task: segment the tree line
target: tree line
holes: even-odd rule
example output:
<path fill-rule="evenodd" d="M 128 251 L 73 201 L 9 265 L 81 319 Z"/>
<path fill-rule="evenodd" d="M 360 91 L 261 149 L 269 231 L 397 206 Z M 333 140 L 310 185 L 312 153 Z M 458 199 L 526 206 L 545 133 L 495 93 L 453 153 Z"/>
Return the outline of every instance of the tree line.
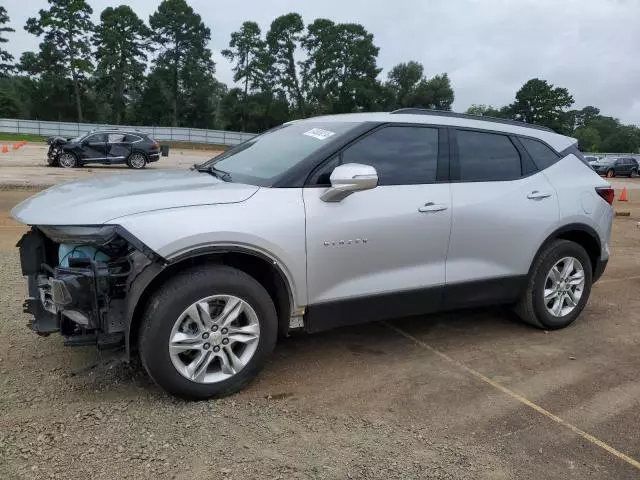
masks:
<path fill-rule="evenodd" d="M 632 125 L 624 125 L 614 117 L 602 115 L 599 108 L 592 106 L 587 106 L 581 109 L 571 109 L 575 100 L 566 88 L 558 87 L 538 78 L 526 82 L 516 94 L 514 102 L 500 108 L 479 104 L 472 105 L 465 113 L 513 119 L 549 127 L 559 133 L 576 137 L 580 150 L 587 152 L 603 152 L 636 153 L 640 150 L 640 127 Z"/>
<path fill-rule="evenodd" d="M 371 33 L 358 23 L 338 23 L 321 17 L 306 25 L 299 14 L 292 13 L 276 17 L 264 33 L 256 22 L 246 21 L 231 36 L 228 47 L 221 53 L 232 63 L 235 85 L 230 87 L 217 80 L 209 43 L 212 31 L 185 0 L 163 0 L 145 23 L 127 4 L 104 8 L 96 25 L 92 21 L 93 9 L 83 0 L 48 0 L 48 7 L 27 21 L 23 28 L 40 39 L 39 49 L 14 58 L 3 47 L 14 31 L 7 10 L 0 5 L 0 117 L 121 124 L 195 127 L 260 132 L 289 120 L 315 115 L 367 111 L 387 111 L 405 107 L 415 107 L 450 110 L 455 98 L 449 77 L 444 73 L 428 78 L 420 62 L 410 61 L 393 66 L 383 80 L 377 61 L 379 50 Z M 557 131 L 577 136 L 584 150 L 634 151 L 640 147 L 640 135 L 637 127 L 625 126 L 591 106 L 580 110 L 570 110 L 574 102 L 568 91 L 533 78 L 519 90 L 513 103 L 501 108 L 473 104 L 468 113 L 509 118 L 549 126 Z"/>

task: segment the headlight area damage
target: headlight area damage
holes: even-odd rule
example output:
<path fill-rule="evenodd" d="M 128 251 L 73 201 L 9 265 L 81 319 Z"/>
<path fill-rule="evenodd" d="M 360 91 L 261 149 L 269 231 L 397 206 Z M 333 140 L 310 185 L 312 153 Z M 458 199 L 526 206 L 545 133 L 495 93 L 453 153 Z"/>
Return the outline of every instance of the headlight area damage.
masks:
<path fill-rule="evenodd" d="M 100 348 L 117 348 L 124 345 L 125 331 L 127 327 L 127 297 L 137 276 L 159 258 L 118 226 L 33 227 L 19 242 L 22 271 L 28 280 L 28 297 L 24 303 L 24 311 L 34 316 L 28 327 L 44 336 L 59 330 L 69 346 L 96 345 Z"/>

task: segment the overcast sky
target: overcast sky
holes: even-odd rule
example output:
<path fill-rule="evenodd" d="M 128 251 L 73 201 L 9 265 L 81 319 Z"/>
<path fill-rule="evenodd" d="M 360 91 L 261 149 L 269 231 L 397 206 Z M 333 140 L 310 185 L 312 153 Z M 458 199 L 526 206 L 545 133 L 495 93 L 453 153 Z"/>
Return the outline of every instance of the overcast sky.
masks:
<path fill-rule="evenodd" d="M 512 101 L 517 90 L 527 79 L 537 77 L 567 88 L 574 95 L 576 109 L 590 104 L 599 107 L 603 114 L 616 116 L 626 123 L 640 124 L 640 0 L 329 0 L 313 1 L 287 0 L 187 0 L 212 30 L 211 46 L 217 65 L 217 78 L 231 84 L 230 64 L 219 54 L 228 44 L 230 34 L 246 20 L 258 21 L 264 32 L 276 16 L 294 11 L 300 13 L 307 24 L 320 17 L 340 22 L 359 22 L 374 35 L 375 44 L 380 48 L 378 61 L 385 78 L 388 70 L 397 63 L 414 60 L 422 63 L 428 76 L 444 72 L 449 73 L 455 93 L 454 110 L 463 111 L 472 103 L 482 103 L 499 107 Z M 26 33 L 22 28 L 27 18 L 46 6 L 46 0 L 2 0 L 17 32 L 10 35 L 9 51 L 17 58 L 24 50 L 37 49 L 38 39 Z M 160 0 L 137 0 L 128 2 L 89 0 L 96 20 L 104 7 L 127 3 L 146 21 Z"/>

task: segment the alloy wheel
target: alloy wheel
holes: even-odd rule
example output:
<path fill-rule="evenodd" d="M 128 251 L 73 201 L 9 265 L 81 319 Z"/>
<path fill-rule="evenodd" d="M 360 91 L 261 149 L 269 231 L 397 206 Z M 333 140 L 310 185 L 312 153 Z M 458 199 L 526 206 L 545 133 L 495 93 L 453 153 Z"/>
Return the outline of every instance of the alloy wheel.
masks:
<path fill-rule="evenodd" d="M 258 346 L 260 334 L 260 326 L 256 312 L 246 301 L 232 295 L 214 295 L 202 299 L 189 306 L 176 320 L 170 335 L 168 348 L 173 365 L 182 376 L 196 383 L 215 383 L 228 379 L 243 369 L 252 358 Z"/>
<path fill-rule="evenodd" d="M 129 163 L 133 169 L 140 169 L 144 167 L 146 163 L 146 159 L 145 158 L 142 154 L 136 153 L 130 157 Z"/>
<path fill-rule="evenodd" d="M 74 155 L 70 153 L 65 153 L 61 155 L 60 154 L 58 161 L 61 166 L 65 168 L 72 168 L 76 166 L 76 159 Z"/>
<path fill-rule="evenodd" d="M 544 289 L 544 304 L 550 314 L 556 317 L 563 317 L 571 313 L 577 306 L 582 296 L 585 285 L 585 274 L 584 269 L 580 261 L 573 257 L 565 257 L 556 262 L 546 277 Z"/>

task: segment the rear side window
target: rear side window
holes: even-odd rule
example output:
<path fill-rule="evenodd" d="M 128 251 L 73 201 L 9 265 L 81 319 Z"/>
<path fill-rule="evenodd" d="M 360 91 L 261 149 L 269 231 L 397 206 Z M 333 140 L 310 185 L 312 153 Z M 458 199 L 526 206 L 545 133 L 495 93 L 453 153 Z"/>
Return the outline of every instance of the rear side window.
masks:
<path fill-rule="evenodd" d="M 438 157 L 438 129 L 434 128 L 403 126 L 381 128 L 345 150 L 342 154 L 342 164 L 351 163 L 359 163 L 372 166 L 377 170 L 380 185 L 403 185 L 435 183 Z"/>
<path fill-rule="evenodd" d="M 117 133 L 112 133 L 108 135 L 108 143 L 120 143 L 124 141 L 125 135 Z"/>
<path fill-rule="evenodd" d="M 525 138 L 518 138 L 535 163 L 539 170 L 542 170 L 554 164 L 559 158 L 556 152 L 542 142 L 533 139 Z"/>
<path fill-rule="evenodd" d="M 124 142 L 131 143 L 136 142 L 141 140 L 141 137 L 135 135 L 129 134 L 127 134 L 124 139 Z"/>
<path fill-rule="evenodd" d="M 504 135 L 472 131 L 458 130 L 457 135 L 458 156 L 460 167 L 460 180 L 469 182 L 476 181 L 502 181 L 520 178 L 522 174 L 521 160 L 519 152 L 508 137 Z"/>

